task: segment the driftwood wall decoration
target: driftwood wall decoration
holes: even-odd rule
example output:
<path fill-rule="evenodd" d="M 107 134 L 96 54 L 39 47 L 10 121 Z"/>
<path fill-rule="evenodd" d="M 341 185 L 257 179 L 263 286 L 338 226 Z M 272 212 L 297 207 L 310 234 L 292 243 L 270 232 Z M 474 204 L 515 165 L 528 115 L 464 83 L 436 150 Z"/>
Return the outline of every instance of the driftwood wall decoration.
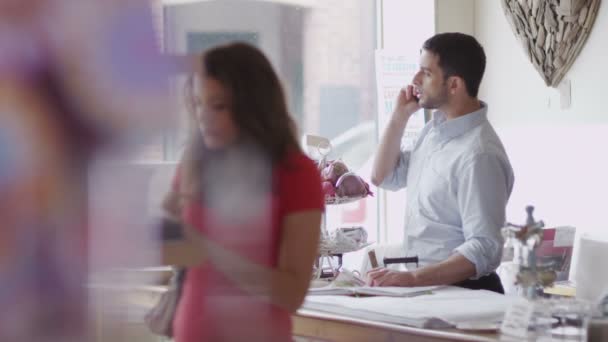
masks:
<path fill-rule="evenodd" d="M 512 29 L 534 66 L 548 86 L 556 87 L 562 79 L 578 55 L 591 31 L 601 0 L 501 0 L 505 14 Z"/>

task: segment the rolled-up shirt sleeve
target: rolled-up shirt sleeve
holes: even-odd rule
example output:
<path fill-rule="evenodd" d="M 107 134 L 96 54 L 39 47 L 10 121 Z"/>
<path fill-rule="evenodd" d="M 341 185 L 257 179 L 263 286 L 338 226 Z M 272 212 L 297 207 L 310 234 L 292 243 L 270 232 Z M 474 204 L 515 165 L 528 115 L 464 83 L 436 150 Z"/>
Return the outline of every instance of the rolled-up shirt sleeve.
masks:
<path fill-rule="evenodd" d="M 410 150 L 403 150 L 400 154 L 396 165 L 392 172 L 388 175 L 387 175 L 379 186 L 381 188 L 388 190 L 395 191 L 406 187 L 407 183 L 407 175 L 408 171 L 411 152 Z"/>
<path fill-rule="evenodd" d="M 462 176 L 458 185 L 458 204 L 460 211 L 465 242 L 454 250 L 459 253 L 474 264 L 476 269 L 476 279 L 492 272 L 499 266 L 502 254 L 503 244 L 503 238 L 500 231 L 505 222 L 506 205 L 513 186 L 513 173 L 508 162 L 497 155 L 488 153 L 475 155 L 464 167 Z"/>

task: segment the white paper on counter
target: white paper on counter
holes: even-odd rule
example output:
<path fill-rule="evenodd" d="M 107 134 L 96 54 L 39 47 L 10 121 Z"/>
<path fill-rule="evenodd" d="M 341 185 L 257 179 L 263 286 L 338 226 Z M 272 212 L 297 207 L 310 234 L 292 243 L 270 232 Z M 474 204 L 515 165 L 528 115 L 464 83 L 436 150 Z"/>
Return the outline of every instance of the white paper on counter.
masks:
<path fill-rule="evenodd" d="M 454 326 L 459 323 L 482 322 L 496 322 L 501 321 L 506 310 L 513 298 L 484 290 L 472 290 L 451 286 L 434 290 L 433 294 L 407 298 L 383 297 L 316 296 L 308 296 L 302 308 L 338 314 L 350 317 L 411 326 L 423 328 L 445 328 Z"/>

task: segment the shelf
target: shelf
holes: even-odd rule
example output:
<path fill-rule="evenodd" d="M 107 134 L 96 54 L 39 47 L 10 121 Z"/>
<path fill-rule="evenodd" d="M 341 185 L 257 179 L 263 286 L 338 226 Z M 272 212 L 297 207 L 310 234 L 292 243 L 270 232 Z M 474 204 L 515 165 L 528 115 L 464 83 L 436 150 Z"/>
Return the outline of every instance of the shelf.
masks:
<path fill-rule="evenodd" d="M 366 196 L 347 197 L 343 197 L 333 196 L 334 197 L 326 196 L 325 199 L 325 204 L 328 205 L 335 205 L 351 203 L 365 198 L 369 195 L 364 195 Z"/>
<path fill-rule="evenodd" d="M 348 248 L 341 247 L 343 248 L 341 248 L 330 243 L 324 243 L 322 242 L 319 247 L 319 254 L 322 255 L 345 254 L 344 253 L 354 252 L 366 247 L 372 244 L 371 242 L 367 242 L 354 247 Z"/>

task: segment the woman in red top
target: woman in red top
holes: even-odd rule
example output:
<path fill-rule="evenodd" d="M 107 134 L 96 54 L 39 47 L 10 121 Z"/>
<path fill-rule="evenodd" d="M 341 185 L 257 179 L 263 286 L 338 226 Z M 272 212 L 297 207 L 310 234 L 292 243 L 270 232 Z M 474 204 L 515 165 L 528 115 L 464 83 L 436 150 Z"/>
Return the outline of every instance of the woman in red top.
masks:
<path fill-rule="evenodd" d="M 173 324 L 175 342 L 226 341 L 291 341 L 291 315 L 302 303 L 308 288 L 318 243 L 323 203 L 320 176 L 313 162 L 302 153 L 295 136 L 295 126 L 288 113 L 285 99 L 280 82 L 270 63 L 258 49 L 242 42 L 215 48 L 205 53 L 196 67 L 201 69 L 189 82 L 187 97 L 194 115 L 191 136 L 176 176 L 173 188 L 165 203 L 167 210 L 185 224 L 185 239 L 165 246 L 165 262 L 188 267 L 180 301 Z"/>

